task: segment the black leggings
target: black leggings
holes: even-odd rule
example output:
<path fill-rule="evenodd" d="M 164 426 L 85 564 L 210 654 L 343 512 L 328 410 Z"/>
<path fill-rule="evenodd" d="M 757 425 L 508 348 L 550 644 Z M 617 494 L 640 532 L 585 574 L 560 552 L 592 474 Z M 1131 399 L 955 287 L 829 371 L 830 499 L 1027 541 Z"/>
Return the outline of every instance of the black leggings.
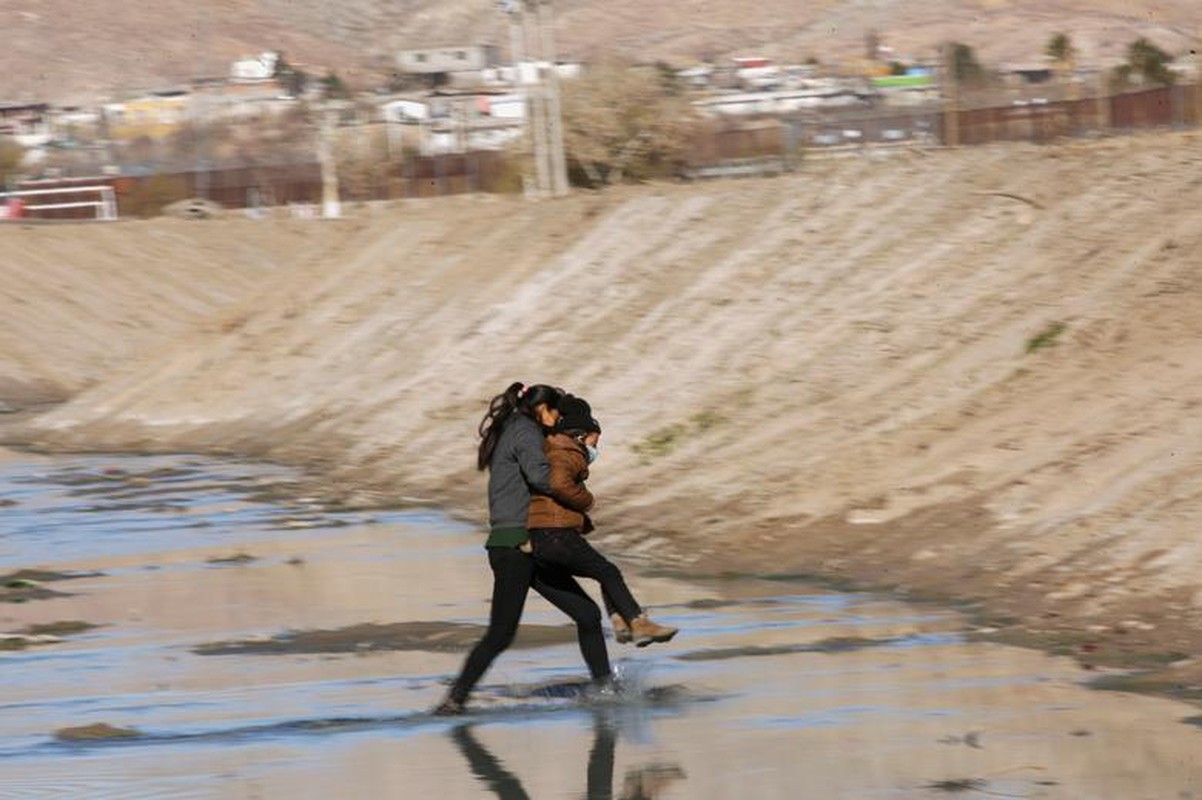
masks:
<path fill-rule="evenodd" d="M 469 654 L 450 692 L 450 699 L 463 703 L 496 657 L 510 645 L 517 631 L 528 592 L 532 588 L 571 618 L 576 625 L 580 650 L 594 680 L 606 678 L 612 675 L 601 624 L 600 610 L 567 570 L 549 565 L 537 565 L 532 557 L 513 547 L 488 547 L 488 556 L 494 579 L 489 625 L 486 633 Z"/>
<path fill-rule="evenodd" d="M 571 529 L 532 529 L 530 535 L 536 562 L 540 565 L 565 569 L 571 574 L 596 580 L 600 584 L 607 611 L 610 615 L 616 612 L 629 623 L 643 612 L 630 591 L 619 568 L 594 549 L 578 531 Z"/>

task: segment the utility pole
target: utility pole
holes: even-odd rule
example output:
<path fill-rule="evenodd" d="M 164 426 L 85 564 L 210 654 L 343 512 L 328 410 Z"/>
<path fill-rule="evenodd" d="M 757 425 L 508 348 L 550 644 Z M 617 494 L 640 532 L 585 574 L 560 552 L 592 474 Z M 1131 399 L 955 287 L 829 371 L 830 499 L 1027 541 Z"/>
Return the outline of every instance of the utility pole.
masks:
<path fill-rule="evenodd" d="M 208 87 L 204 85 L 206 67 L 205 48 L 213 45 L 212 32 L 209 28 L 211 14 L 204 3 L 196 4 L 198 16 L 196 23 L 196 83 L 191 99 L 193 130 L 193 143 L 196 150 L 196 161 L 193 178 L 194 196 L 208 200 L 208 168 L 205 163 L 204 151 L 208 145 L 205 128 L 207 121 L 202 105 L 202 100 L 206 99 Z"/>
<path fill-rule="evenodd" d="M 1194 90 L 1193 117 L 1192 121 L 1195 126 L 1202 126 L 1202 27 L 1199 27 L 1196 34 L 1194 68 Z"/>
<path fill-rule="evenodd" d="M 942 89 L 944 93 L 944 145 L 950 147 L 958 147 L 960 143 L 960 92 L 958 76 L 956 72 L 955 55 L 955 45 L 948 41 L 943 47 L 943 85 Z"/>
<path fill-rule="evenodd" d="M 553 15 L 550 0 L 545 0 L 539 7 L 539 25 L 541 29 L 541 41 L 544 58 L 549 65 L 543 83 L 546 100 L 546 114 L 550 154 L 549 165 L 551 176 L 551 191 L 554 197 L 563 197 L 569 193 L 562 119 L 559 73 L 554 42 Z"/>
<path fill-rule="evenodd" d="M 564 196 L 569 193 L 562 126 L 559 81 L 553 35 L 553 13 L 551 0 L 500 0 L 500 9 L 510 17 L 511 54 L 516 84 L 525 97 L 527 123 L 532 143 L 535 180 L 534 193 L 538 196 Z M 533 72 L 529 76 L 523 67 L 526 57 L 532 62 Z"/>
<path fill-rule="evenodd" d="M 536 194 L 541 197 L 551 195 L 551 179 L 547 133 L 548 132 L 546 98 L 542 81 L 540 40 L 537 25 L 537 0 L 523 0 L 521 19 L 524 51 L 530 59 L 533 70 L 527 82 L 523 74 L 523 90 L 526 94 L 533 142 L 536 182 Z M 533 10 L 535 14 L 527 13 Z"/>
<path fill-rule="evenodd" d="M 319 109 L 320 117 L 320 127 L 318 133 L 318 157 L 320 165 L 322 185 L 322 216 L 326 218 L 339 218 L 341 214 L 338 179 L 332 145 L 335 111 L 329 100 L 325 100 Z"/>
<path fill-rule="evenodd" d="M 1104 70 L 1099 72 L 1096 79 L 1097 103 L 1096 108 L 1099 128 L 1103 135 L 1109 135 L 1112 122 L 1111 115 L 1112 101 L 1111 94 L 1112 90 L 1109 84 L 1107 74 Z"/>
<path fill-rule="evenodd" d="M 508 16 L 510 40 L 510 58 L 512 65 L 512 82 L 523 99 L 524 114 L 521 149 L 523 155 L 532 138 L 532 106 L 528 92 L 524 86 L 522 64 L 524 59 L 523 34 L 521 19 L 521 10 L 517 0 L 502 0 L 499 4 L 502 11 Z M 522 175 L 523 191 L 529 191 L 530 181 L 529 164 L 523 164 Z"/>

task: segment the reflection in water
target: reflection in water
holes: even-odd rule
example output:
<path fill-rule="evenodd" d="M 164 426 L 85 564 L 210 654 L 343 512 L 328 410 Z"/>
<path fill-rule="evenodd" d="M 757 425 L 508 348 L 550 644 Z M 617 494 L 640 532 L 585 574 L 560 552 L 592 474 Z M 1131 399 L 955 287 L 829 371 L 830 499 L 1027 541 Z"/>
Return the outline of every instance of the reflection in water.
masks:
<path fill-rule="evenodd" d="M 679 765 L 656 763 L 627 769 L 620 794 L 614 794 L 614 777 L 617 730 L 601 714 L 594 715 L 594 740 L 587 761 L 585 799 L 590 800 L 654 800 L 670 784 L 686 777 Z M 473 774 L 500 800 L 529 800 L 530 796 L 519 779 L 473 735 L 471 724 L 454 727 L 450 734 L 457 747 L 467 760 Z"/>

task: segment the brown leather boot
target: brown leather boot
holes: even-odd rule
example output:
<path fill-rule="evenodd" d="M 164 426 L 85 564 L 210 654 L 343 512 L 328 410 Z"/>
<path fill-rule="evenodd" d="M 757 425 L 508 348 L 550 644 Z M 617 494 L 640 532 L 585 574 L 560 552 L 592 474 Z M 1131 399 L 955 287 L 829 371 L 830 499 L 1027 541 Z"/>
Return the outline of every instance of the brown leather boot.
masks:
<path fill-rule="evenodd" d="M 614 636 L 616 643 L 628 643 L 632 641 L 632 633 L 630 627 L 622 616 L 615 613 L 610 616 Z"/>
<path fill-rule="evenodd" d="M 678 629 L 670 626 L 664 626 L 654 622 L 644 613 L 631 622 L 630 627 L 634 643 L 638 647 L 644 647 L 652 643 L 669 641 L 678 633 Z"/>

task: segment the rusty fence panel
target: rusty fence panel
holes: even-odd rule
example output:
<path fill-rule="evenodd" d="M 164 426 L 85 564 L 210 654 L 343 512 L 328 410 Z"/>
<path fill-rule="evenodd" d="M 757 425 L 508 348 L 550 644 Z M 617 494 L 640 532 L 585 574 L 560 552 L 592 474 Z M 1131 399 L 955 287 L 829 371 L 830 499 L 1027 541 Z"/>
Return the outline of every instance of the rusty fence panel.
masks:
<path fill-rule="evenodd" d="M 461 193 L 512 191 L 520 189 L 520 182 L 507 181 L 511 167 L 505 155 L 499 151 L 484 150 L 462 153 L 410 158 L 401 164 L 395 173 L 399 180 L 394 197 L 434 197 Z"/>
<path fill-rule="evenodd" d="M 240 209 L 261 206 L 274 206 L 292 203 L 317 203 L 321 197 L 321 183 L 320 166 L 314 162 L 286 165 L 252 166 L 189 172 L 184 174 L 188 197 L 198 196 L 215 202 L 227 208 Z"/>
<path fill-rule="evenodd" d="M 975 109 L 960 112 L 959 132 L 961 144 L 968 145 L 1002 141 L 1025 141 L 1041 143 L 1073 134 L 1068 104 L 1063 102 L 1048 102 Z"/>
<path fill-rule="evenodd" d="M 1111 127 L 1118 130 L 1174 126 L 1184 125 L 1187 117 L 1186 95 L 1194 94 L 1194 86 L 1172 86 L 1118 94 L 1111 97 Z"/>
<path fill-rule="evenodd" d="M 713 128 L 702 128 L 693 135 L 687 145 L 686 160 L 689 166 L 709 165 L 724 162 L 781 154 L 784 146 L 785 138 L 784 126 L 777 119 L 740 125 L 736 124 Z"/>
<path fill-rule="evenodd" d="M 97 219 L 97 209 L 85 206 L 65 208 L 36 208 L 41 205 L 70 205 L 78 203 L 94 203 L 100 199 L 96 191 L 71 192 L 71 188 L 105 186 L 113 188 L 118 202 L 118 214 L 120 214 L 120 179 L 109 176 L 94 176 L 92 177 L 48 179 L 22 181 L 14 187 L 19 191 L 58 190 L 53 195 L 24 198 L 22 219 L 64 221 Z"/>

